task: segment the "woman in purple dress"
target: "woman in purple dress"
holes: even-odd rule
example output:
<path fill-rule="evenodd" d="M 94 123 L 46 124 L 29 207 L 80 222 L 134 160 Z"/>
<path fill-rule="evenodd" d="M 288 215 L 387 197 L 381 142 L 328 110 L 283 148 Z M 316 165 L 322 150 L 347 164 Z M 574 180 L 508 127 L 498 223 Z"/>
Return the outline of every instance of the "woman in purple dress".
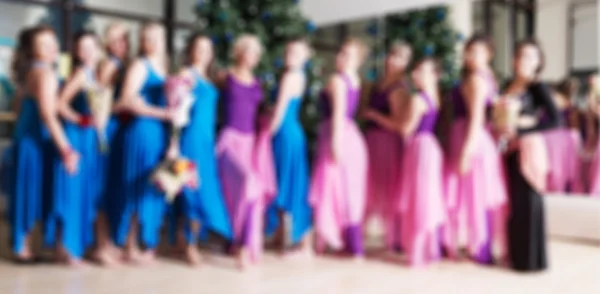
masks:
<path fill-rule="evenodd" d="M 273 178 L 265 178 L 261 167 L 264 159 L 263 155 L 269 155 L 270 149 L 265 153 L 265 148 L 261 148 L 259 143 L 264 141 L 258 140 L 256 135 L 257 113 L 263 98 L 262 86 L 254 75 L 253 71 L 259 63 L 262 52 L 262 47 L 257 37 L 250 35 L 243 35 L 235 42 L 233 55 L 235 63 L 230 69 L 225 82 L 224 89 L 225 123 L 217 144 L 217 158 L 223 193 L 233 229 L 233 236 L 234 246 L 237 251 L 239 267 L 243 269 L 259 261 L 262 247 L 264 212 L 270 197 L 275 196 Z M 271 140 L 267 133 L 266 140 Z M 271 173 L 273 168 L 271 156 Z"/>

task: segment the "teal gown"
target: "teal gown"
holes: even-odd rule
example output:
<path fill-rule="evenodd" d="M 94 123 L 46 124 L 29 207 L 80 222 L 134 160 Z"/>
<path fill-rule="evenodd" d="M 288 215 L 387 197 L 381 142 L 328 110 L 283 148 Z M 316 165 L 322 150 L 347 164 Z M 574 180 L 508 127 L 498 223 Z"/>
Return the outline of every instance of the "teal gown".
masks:
<path fill-rule="evenodd" d="M 309 166 L 307 156 L 307 141 L 299 117 L 302 104 L 301 97 L 294 97 L 288 104 L 281 126 L 273 138 L 272 145 L 276 170 L 278 193 L 267 212 L 267 234 L 271 234 L 281 225 L 278 216 L 278 212 L 282 211 L 291 216 L 291 232 L 290 239 L 293 244 L 297 244 L 310 229 L 312 225 L 312 211 L 308 201 L 309 181 Z"/>
<path fill-rule="evenodd" d="M 196 190 L 185 188 L 182 194 L 176 200 L 174 210 L 175 220 L 172 224 L 177 224 L 177 220 L 182 218 L 186 220 L 185 225 L 185 237 L 187 242 L 191 244 L 196 242 L 198 238 L 191 230 L 189 226 L 190 221 L 200 222 L 202 230 L 199 236 L 204 236 L 210 231 L 230 240 L 233 235 L 217 169 L 215 145 L 216 121 L 218 92 L 214 85 L 199 75 L 196 71 L 192 69 L 195 80 L 195 86 L 192 92 L 195 100 L 190 113 L 190 122 L 182 131 L 180 145 L 181 154 L 195 163 L 198 168 L 200 181 L 200 187 Z"/>

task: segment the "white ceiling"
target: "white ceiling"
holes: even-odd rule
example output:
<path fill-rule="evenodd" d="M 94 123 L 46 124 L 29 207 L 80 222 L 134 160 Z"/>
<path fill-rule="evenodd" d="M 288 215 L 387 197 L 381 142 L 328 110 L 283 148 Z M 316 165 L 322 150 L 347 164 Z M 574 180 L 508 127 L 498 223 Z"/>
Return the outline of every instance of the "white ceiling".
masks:
<path fill-rule="evenodd" d="M 457 1 L 469 1 L 467 0 L 300 0 L 300 5 L 306 16 L 311 19 L 319 26 L 324 25 L 377 16 L 411 9 L 420 8 L 427 6 L 452 2 Z"/>

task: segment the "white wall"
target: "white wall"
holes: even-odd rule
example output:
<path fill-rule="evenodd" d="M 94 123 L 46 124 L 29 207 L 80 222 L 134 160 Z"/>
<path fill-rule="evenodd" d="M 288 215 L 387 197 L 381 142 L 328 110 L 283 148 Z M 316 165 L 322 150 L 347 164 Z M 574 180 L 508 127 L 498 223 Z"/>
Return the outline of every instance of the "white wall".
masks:
<path fill-rule="evenodd" d="M 575 6 L 573 28 L 573 53 L 572 60 L 574 69 L 586 69 L 593 68 L 598 66 L 598 18 L 597 3 L 587 2 L 586 3 Z"/>
<path fill-rule="evenodd" d="M 563 78 L 567 71 L 567 41 L 568 21 L 567 17 L 570 0 L 538 0 L 538 11 L 536 19 L 536 24 L 537 36 L 545 50 L 548 61 L 543 74 L 543 78 L 553 80 Z"/>
<path fill-rule="evenodd" d="M 538 0 L 538 12 L 536 20 L 536 24 L 537 36 L 545 49 L 548 61 L 544 73 L 543 78 L 553 80 L 562 78 L 570 72 L 569 64 L 573 63 L 574 67 L 578 69 L 584 69 L 597 67 L 600 59 L 598 53 L 598 35 L 600 31 L 598 25 L 598 3 L 584 4 L 590 2 L 585 0 Z M 573 39 L 569 39 L 569 6 L 574 3 L 578 5 L 575 14 L 574 22 Z M 571 44 L 572 48 L 573 58 L 568 55 Z"/>

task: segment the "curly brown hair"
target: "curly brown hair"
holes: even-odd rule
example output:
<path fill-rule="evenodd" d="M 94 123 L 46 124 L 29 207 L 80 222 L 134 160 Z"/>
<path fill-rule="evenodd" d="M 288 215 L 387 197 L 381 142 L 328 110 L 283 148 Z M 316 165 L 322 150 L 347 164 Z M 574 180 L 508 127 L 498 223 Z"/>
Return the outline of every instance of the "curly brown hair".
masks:
<path fill-rule="evenodd" d="M 24 29 L 19 33 L 18 39 L 18 43 L 15 49 L 11 67 L 12 73 L 12 78 L 17 86 L 21 86 L 24 85 L 27 75 L 35 58 L 35 52 L 34 43 L 37 36 L 42 33 L 48 33 L 46 32 L 55 33 L 51 27 L 43 25 L 33 27 Z"/>

